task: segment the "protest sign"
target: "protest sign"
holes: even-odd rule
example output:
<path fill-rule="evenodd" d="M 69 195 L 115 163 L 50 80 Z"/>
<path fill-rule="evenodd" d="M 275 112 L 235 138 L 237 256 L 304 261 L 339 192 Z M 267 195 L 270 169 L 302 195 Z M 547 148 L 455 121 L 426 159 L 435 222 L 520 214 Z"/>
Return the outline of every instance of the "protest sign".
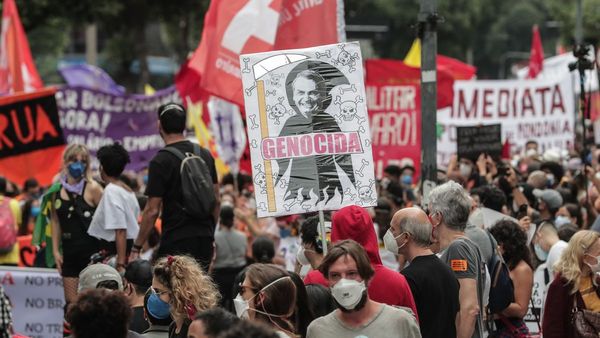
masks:
<path fill-rule="evenodd" d="M 93 155 L 103 145 L 111 144 L 116 141 L 120 142 L 129 153 L 131 161 L 127 168 L 133 170 L 140 170 L 147 166 L 149 162 L 159 149 L 163 147 L 164 143 L 158 132 L 157 123 L 158 119 L 157 112 L 160 105 L 171 102 L 181 102 L 180 98 L 174 87 L 158 91 L 153 95 L 121 95 L 80 87 L 65 87 L 57 92 L 56 96 L 61 123 L 67 143 L 80 143 L 86 145 Z"/>
<path fill-rule="evenodd" d="M 63 338 L 64 295 L 62 279 L 57 270 L 53 269 L 27 268 L 14 268 L 2 266 L 0 270 L 0 282 L 11 302 L 13 318 L 13 325 L 15 332 L 34 338 Z"/>
<path fill-rule="evenodd" d="M 63 133 L 60 126 L 56 103 L 54 95 L 55 89 L 50 88 L 31 93 L 7 96 L 0 99 L 0 173 L 7 179 L 20 184 L 29 178 L 34 177 L 42 184 L 47 184 L 51 182 L 52 178 L 59 171 L 61 154 L 64 146 Z"/>
<path fill-rule="evenodd" d="M 543 312 L 547 290 L 547 283 L 549 280 L 548 272 L 546 268 L 546 263 L 542 263 L 534 272 L 534 281 L 532 289 L 531 300 L 528 305 L 528 311 L 524 319 L 528 328 L 531 333 L 537 333 L 541 331 L 537 324 L 541 325 L 541 320 L 543 316 Z"/>
<path fill-rule="evenodd" d="M 574 141 L 574 107 L 572 84 L 568 78 L 562 79 L 531 80 L 456 81 L 454 85 L 454 102 L 452 108 L 439 110 L 437 115 L 441 130 L 441 136 L 438 140 L 438 163 L 443 165 L 448 163 L 450 156 L 456 153 L 457 135 L 456 126 L 464 126 L 502 124 L 502 142 L 508 141 L 513 152 L 521 152 L 528 140 L 534 140 L 538 142 L 542 153 L 548 148 L 571 149 Z"/>
<path fill-rule="evenodd" d="M 409 67 L 399 61 L 385 60 L 368 60 L 366 64 L 367 76 L 366 82 L 367 104 L 369 115 L 376 177 L 381 179 L 385 167 L 389 165 L 396 165 L 411 164 L 415 169 L 415 180 L 420 175 L 421 143 L 421 124 L 419 75 L 415 72 L 418 68 Z"/>
<path fill-rule="evenodd" d="M 246 66 L 242 72 L 248 131 L 258 216 L 263 217 L 302 213 L 320 210 L 335 210 L 347 205 L 355 204 L 366 207 L 376 205 L 376 194 L 370 132 L 365 101 L 362 62 L 358 42 L 311 48 L 242 55 Z"/>
<path fill-rule="evenodd" d="M 457 127 L 457 152 L 459 159 L 464 158 L 476 162 L 481 153 L 488 155 L 497 160 L 499 159 L 502 151 L 501 129 L 502 129 L 500 124 L 495 124 L 493 125 L 486 125 Z"/>

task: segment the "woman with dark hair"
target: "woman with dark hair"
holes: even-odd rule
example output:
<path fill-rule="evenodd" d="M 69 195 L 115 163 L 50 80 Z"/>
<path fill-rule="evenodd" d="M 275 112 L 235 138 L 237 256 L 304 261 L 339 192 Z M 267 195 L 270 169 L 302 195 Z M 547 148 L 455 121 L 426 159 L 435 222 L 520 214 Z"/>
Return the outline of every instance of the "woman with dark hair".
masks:
<path fill-rule="evenodd" d="M 306 286 L 306 291 L 308 298 L 308 303 L 310 308 L 313 313 L 314 317 L 317 318 L 324 316 L 334 311 L 336 307 L 334 300 L 329 289 L 319 284 L 310 284 Z"/>
<path fill-rule="evenodd" d="M 306 288 L 301 277 L 297 274 L 293 272 L 288 272 L 294 283 L 296 287 L 296 304 L 294 314 L 296 325 L 296 332 L 303 337 L 305 337 L 307 332 L 308 325 L 316 318 L 311 309 L 309 300 Z"/>
<path fill-rule="evenodd" d="M 583 222 L 581 209 L 579 205 L 572 203 L 568 203 L 559 208 L 555 222 L 557 227 L 560 228 L 562 225 L 570 223 L 575 224 L 578 228 L 582 228 Z"/>
<path fill-rule="evenodd" d="M 293 315 L 296 309 L 296 286 L 288 272 L 275 265 L 269 264 L 253 264 L 247 268 L 244 281 L 240 284 L 240 292 L 234 300 L 235 310 L 238 317 L 260 322 L 266 324 L 275 329 L 280 337 L 295 337 L 296 333 L 296 324 L 293 319 Z"/>
<path fill-rule="evenodd" d="M 498 337 L 520 337 L 529 333 L 528 329 L 523 319 L 528 311 L 533 283 L 533 271 L 531 254 L 527 246 L 527 234 L 523 232 L 518 224 L 509 220 L 500 220 L 489 230 L 498 243 L 499 250 L 510 271 L 510 276 L 514 285 L 514 301 L 504 310 L 499 314 L 494 316 L 495 322 L 497 329 L 496 333 Z"/>

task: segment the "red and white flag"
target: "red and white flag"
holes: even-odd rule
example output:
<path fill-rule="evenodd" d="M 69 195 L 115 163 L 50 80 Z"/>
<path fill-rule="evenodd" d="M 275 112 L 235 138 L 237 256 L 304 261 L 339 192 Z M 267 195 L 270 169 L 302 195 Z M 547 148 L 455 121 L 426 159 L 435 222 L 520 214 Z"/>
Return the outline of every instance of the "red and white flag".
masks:
<path fill-rule="evenodd" d="M 542 71 L 543 67 L 544 55 L 543 48 L 539 31 L 538 26 L 534 24 L 533 29 L 533 34 L 531 48 L 529 64 L 529 70 L 527 78 L 532 79 L 536 78 L 538 74 Z"/>
<path fill-rule="evenodd" d="M 243 54 L 283 49 L 300 48 L 336 43 L 345 41 L 345 28 L 343 0 L 324 0 L 320 1 L 296 0 L 212 0 L 204 21 L 204 28 L 200 45 L 190 60 L 189 67 L 201 75 L 201 85 L 202 89 L 239 105 L 243 106 L 241 72 L 248 71 L 246 64 L 239 65 L 239 55 Z"/>
<path fill-rule="evenodd" d="M 29 92 L 44 87 L 33 61 L 28 41 L 19 17 L 18 11 L 14 0 L 4 0 L 2 18 L 2 29 L 0 35 L 0 95 L 10 94 L 20 92 Z"/>

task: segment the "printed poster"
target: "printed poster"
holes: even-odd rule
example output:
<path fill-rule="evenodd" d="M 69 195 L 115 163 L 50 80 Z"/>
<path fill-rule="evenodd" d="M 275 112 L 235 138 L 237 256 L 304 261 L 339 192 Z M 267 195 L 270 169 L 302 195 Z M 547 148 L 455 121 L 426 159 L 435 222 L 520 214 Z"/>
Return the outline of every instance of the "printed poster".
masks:
<path fill-rule="evenodd" d="M 304 213 L 322 210 L 336 210 L 348 205 L 375 206 L 377 200 L 369 123 L 367 110 L 362 63 L 359 43 L 345 43 L 304 49 L 286 50 L 240 55 L 248 131 L 258 216 L 262 217 Z"/>

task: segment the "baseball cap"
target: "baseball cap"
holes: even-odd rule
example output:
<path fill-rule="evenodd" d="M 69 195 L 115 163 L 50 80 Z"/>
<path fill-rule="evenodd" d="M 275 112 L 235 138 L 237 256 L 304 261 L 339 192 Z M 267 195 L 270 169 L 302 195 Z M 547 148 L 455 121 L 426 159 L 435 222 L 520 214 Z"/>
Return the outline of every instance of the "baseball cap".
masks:
<path fill-rule="evenodd" d="M 134 260 L 128 264 L 125 271 L 124 278 L 129 282 L 138 286 L 145 288 L 149 288 L 152 284 L 152 280 L 153 276 L 152 271 L 152 266 L 149 261 L 145 260 Z"/>
<path fill-rule="evenodd" d="M 112 267 L 108 265 L 100 263 L 90 265 L 80 272 L 79 277 L 78 292 L 90 289 L 96 289 L 98 284 L 99 283 L 107 281 L 115 281 L 118 286 L 118 290 L 123 290 L 123 284 L 122 279 L 119 273 Z"/>
<path fill-rule="evenodd" d="M 540 199 L 546 203 L 550 209 L 557 209 L 561 207 L 563 202 L 562 197 L 558 191 L 551 189 L 539 190 L 541 189 L 534 189 L 533 194 L 535 197 Z"/>

